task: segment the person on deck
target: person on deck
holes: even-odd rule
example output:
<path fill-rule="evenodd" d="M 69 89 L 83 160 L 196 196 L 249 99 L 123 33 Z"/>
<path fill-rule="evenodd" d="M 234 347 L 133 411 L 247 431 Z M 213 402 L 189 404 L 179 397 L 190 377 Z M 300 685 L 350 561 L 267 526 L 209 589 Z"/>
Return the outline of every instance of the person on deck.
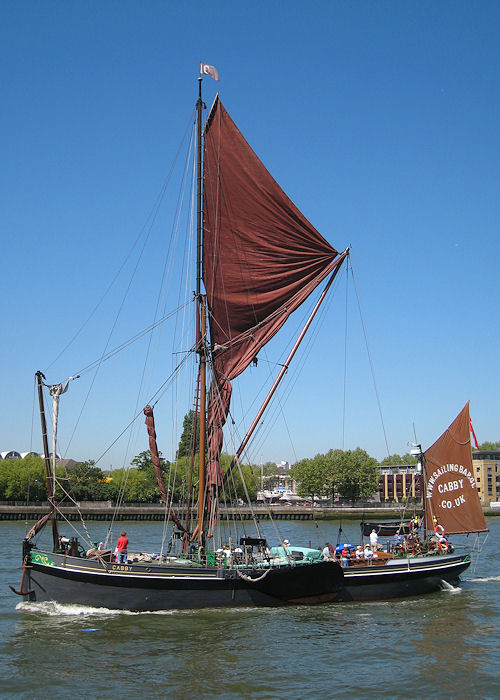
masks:
<path fill-rule="evenodd" d="M 371 550 L 375 552 L 377 550 L 378 546 L 378 535 L 375 529 L 372 529 L 372 533 L 371 531 L 369 538 L 370 540 L 370 544 Z"/>
<path fill-rule="evenodd" d="M 332 559 L 332 556 L 331 545 L 328 541 L 322 551 L 323 561 L 328 561 Z"/>
<path fill-rule="evenodd" d="M 368 564 L 372 564 L 373 557 L 374 555 L 372 550 L 368 542 L 365 546 L 364 553 L 364 557 Z"/>
<path fill-rule="evenodd" d="M 122 531 L 120 537 L 118 538 L 116 548 L 117 552 L 116 557 L 117 555 L 117 563 L 122 563 L 127 564 L 127 550 L 129 541 L 126 535 L 126 531 Z"/>
<path fill-rule="evenodd" d="M 344 544 L 344 546 L 341 552 L 341 564 L 343 568 L 347 568 L 349 566 L 350 554 L 349 548 L 347 544 Z"/>

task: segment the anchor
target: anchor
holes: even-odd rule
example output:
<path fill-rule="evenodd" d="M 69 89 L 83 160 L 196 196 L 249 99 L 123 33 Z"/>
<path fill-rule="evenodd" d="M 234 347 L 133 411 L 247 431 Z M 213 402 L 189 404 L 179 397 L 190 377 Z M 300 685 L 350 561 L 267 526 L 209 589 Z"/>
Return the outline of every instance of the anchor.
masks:
<path fill-rule="evenodd" d="M 23 591 L 24 580 L 26 573 L 26 569 L 30 568 L 31 570 L 32 566 L 27 566 L 28 555 L 26 555 L 23 561 L 22 570 L 22 575 L 20 585 L 20 590 L 18 591 L 11 585 L 9 583 L 9 588 L 16 594 L 22 596 L 26 596 L 34 593 L 34 590 Z"/>

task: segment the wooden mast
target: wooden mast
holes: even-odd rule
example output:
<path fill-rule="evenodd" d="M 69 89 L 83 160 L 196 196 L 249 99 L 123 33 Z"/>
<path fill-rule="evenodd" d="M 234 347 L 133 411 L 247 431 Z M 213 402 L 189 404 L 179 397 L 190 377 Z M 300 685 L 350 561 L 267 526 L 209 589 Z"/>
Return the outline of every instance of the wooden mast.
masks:
<path fill-rule="evenodd" d="M 433 523 L 427 523 L 427 510 L 426 506 L 427 484 L 425 458 L 420 445 L 418 445 L 419 451 L 420 449 L 419 460 L 421 465 L 422 485 L 422 496 L 423 518 L 423 530 L 424 540 L 426 539 L 428 530 L 433 528 Z"/>
<path fill-rule="evenodd" d="M 201 294 L 202 259 L 202 227 L 203 221 L 202 208 L 202 116 L 204 105 L 202 98 L 202 78 L 198 78 L 199 84 L 199 96 L 196 104 L 197 118 L 197 259 L 196 282 L 197 313 L 196 326 L 196 345 L 199 356 L 199 376 L 200 396 L 199 411 L 200 415 L 199 426 L 199 459 L 198 512 L 197 537 L 199 546 L 203 546 L 203 524 L 205 501 L 205 473 L 206 469 L 205 460 L 206 410 L 206 297 Z"/>
<path fill-rule="evenodd" d="M 37 371 L 36 374 L 39 404 L 45 465 L 46 473 L 47 497 L 48 497 L 50 518 L 52 526 L 53 542 L 53 546 L 54 552 L 59 546 L 59 540 L 54 501 L 55 494 L 53 488 L 53 482 L 52 478 L 50 460 L 44 404 L 43 393 L 43 380 L 45 377 L 41 371 Z"/>

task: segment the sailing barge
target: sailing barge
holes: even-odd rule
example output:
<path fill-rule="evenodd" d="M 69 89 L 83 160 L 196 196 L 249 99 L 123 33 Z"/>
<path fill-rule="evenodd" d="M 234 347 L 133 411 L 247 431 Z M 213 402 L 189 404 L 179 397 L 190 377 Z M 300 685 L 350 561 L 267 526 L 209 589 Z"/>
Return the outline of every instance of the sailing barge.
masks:
<path fill-rule="evenodd" d="M 470 554 L 456 554 L 449 539 L 450 535 L 487 532 L 473 471 L 470 432 L 469 402 L 459 414 L 437 441 L 420 456 L 424 487 L 423 538 L 419 534 L 419 523 L 390 524 L 391 532 L 401 537 L 391 553 L 379 553 L 379 559 L 371 561 L 368 567 L 364 561 L 360 566 L 356 563 L 344 569 L 344 584 L 336 601 L 384 599 L 427 593 L 439 590 L 445 582 L 451 584 L 457 583 L 461 574 L 471 565 Z"/>
<path fill-rule="evenodd" d="M 228 486 L 249 440 L 349 251 L 340 253 L 319 234 L 284 193 L 243 138 L 217 96 L 203 127 L 202 78 L 196 105 L 197 155 L 197 240 L 196 245 L 195 336 L 191 355 L 198 358 L 198 374 L 195 384 L 199 442 L 198 452 L 197 496 L 190 496 L 189 516 L 184 520 L 178 518 L 162 479 L 152 405 L 145 408 L 150 451 L 177 553 L 154 562 L 119 565 L 110 561 L 110 555 L 94 550 L 89 557 L 79 543 L 63 541 L 58 532 L 55 497 L 55 464 L 50 464 L 43 398 L 44 375 L 37 373 L 50 509 L 48 517 L 34 527 L 24 542 L 22 583 L 18 592 L 24 600 L 78 603 L 132 610 L 313 603 L 334 600 L 341 588 L 343 573 L 337 562 L 320 561 L 316 551 L 297 560 L 289 556 L 273 558 L 256 522 L 256 537 L 240 539 L 241 557 L 232 556 L 230 562 L 218 552 L 222 541 L 217 537 L 219 496 Z M 288 319 L 322 282 L 326 284 L 257 416 L 227 468 L 221 469 L 223 430 L 229 411 L 233 380 L 247 368 Z M 42 551 L 33 544 L 38 531 L 49 519 L 52 523 L 53 551 Z M 56 401 L 68 385 L 52 385 L 49 390 Z M 188 481 L 194 485 L 197 478 L 191 473 Z"/>
<path fill-rule="evenodd" d="M 58 533 L 55 464 L 50 463 L 43 393 L 45 379 L 40 371 L 37 376 L 50 512 L 32 528 L 24 540 L 21 585 L 15 592 L 26 601 L 48 601 L 136 611 L 244 606 L 269 606 L 393 598 L 438 590 L 442 581 L 454 582 L 469 565 L 469 556 L 433 553 L 427 556 L 384 557 L 376 564 L 365 562 L 343 569 L 337 561 L 323 561 L 320 551 L 308 548 L 269 547 L 256 522 L 256 537 L 243 537 L 227 556 L 216 536 L 219 497 L 253 433 L 349 251 L 339 253 L 308 222 L 273 179 L 242 136 L 217 97 L 203 128 L 201 78 L 197 107 L 198 168 L 197 217 L 196 335 L 192 353 L 199 357 L 195 399 L 199 409 L 198 496 L 185 520 L 178 518 L 162 478 L 152 405 L 144 409 L 152 459 L 176 550 L 156 560 L 119 564 L 113 561 L 112 551 L 84 550 L 76 538 L 66 539 Z M 256 359 L 257 354 L 322 282 L 326 284 L 256 417 L 226 470 L 221 467 L 223 428 L 229 413 L 233 381 Z M 472 479 L 468 479 L 457 506 L 440 505 L 432 499 L 449 476 L 440 464 L 466 465 L 466 454 L 453 451 L 466 444 L 452 425 L 447 432 L 452 451 L 436 455 L 432 448 L 425 455 L 426 465 L 432 466 L 427 493 L 428 519 L 439 518 L 449 533 L 467 531 L 450 527 L 446 518 L 463 512 L 478 498 Z M 38 548 L 35 538 L 48 521 L 52 526 L 53 550 Z M 55 402 L 68 386 L 52 385 L 49 389 Z M 476 531 L 486 529 L 477 517 L 472 524 Z"/>

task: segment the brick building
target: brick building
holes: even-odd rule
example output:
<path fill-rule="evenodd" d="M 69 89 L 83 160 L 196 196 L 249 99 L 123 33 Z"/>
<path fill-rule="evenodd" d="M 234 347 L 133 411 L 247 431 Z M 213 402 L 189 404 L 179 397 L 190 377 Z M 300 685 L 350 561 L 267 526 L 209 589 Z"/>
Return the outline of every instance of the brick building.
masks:
<path fill-rule="evenodd" d="M 404 502 L 403 499 L 414 499 L 421 502 L 423 496 L 422 483 L 422 473 L 417 469 L 417 465 L 392 465 L 390 466 L 379 466 L 380 476 L 378 494 L 381 502 Z"/>
<path fill-rule="evenodd" d="M 489 505 L 491 501 L 496 501 L 500 500 L 500 450 L 479 450 L 472 453 L 474 475 L 480 499 L 482 505 Z"/>

